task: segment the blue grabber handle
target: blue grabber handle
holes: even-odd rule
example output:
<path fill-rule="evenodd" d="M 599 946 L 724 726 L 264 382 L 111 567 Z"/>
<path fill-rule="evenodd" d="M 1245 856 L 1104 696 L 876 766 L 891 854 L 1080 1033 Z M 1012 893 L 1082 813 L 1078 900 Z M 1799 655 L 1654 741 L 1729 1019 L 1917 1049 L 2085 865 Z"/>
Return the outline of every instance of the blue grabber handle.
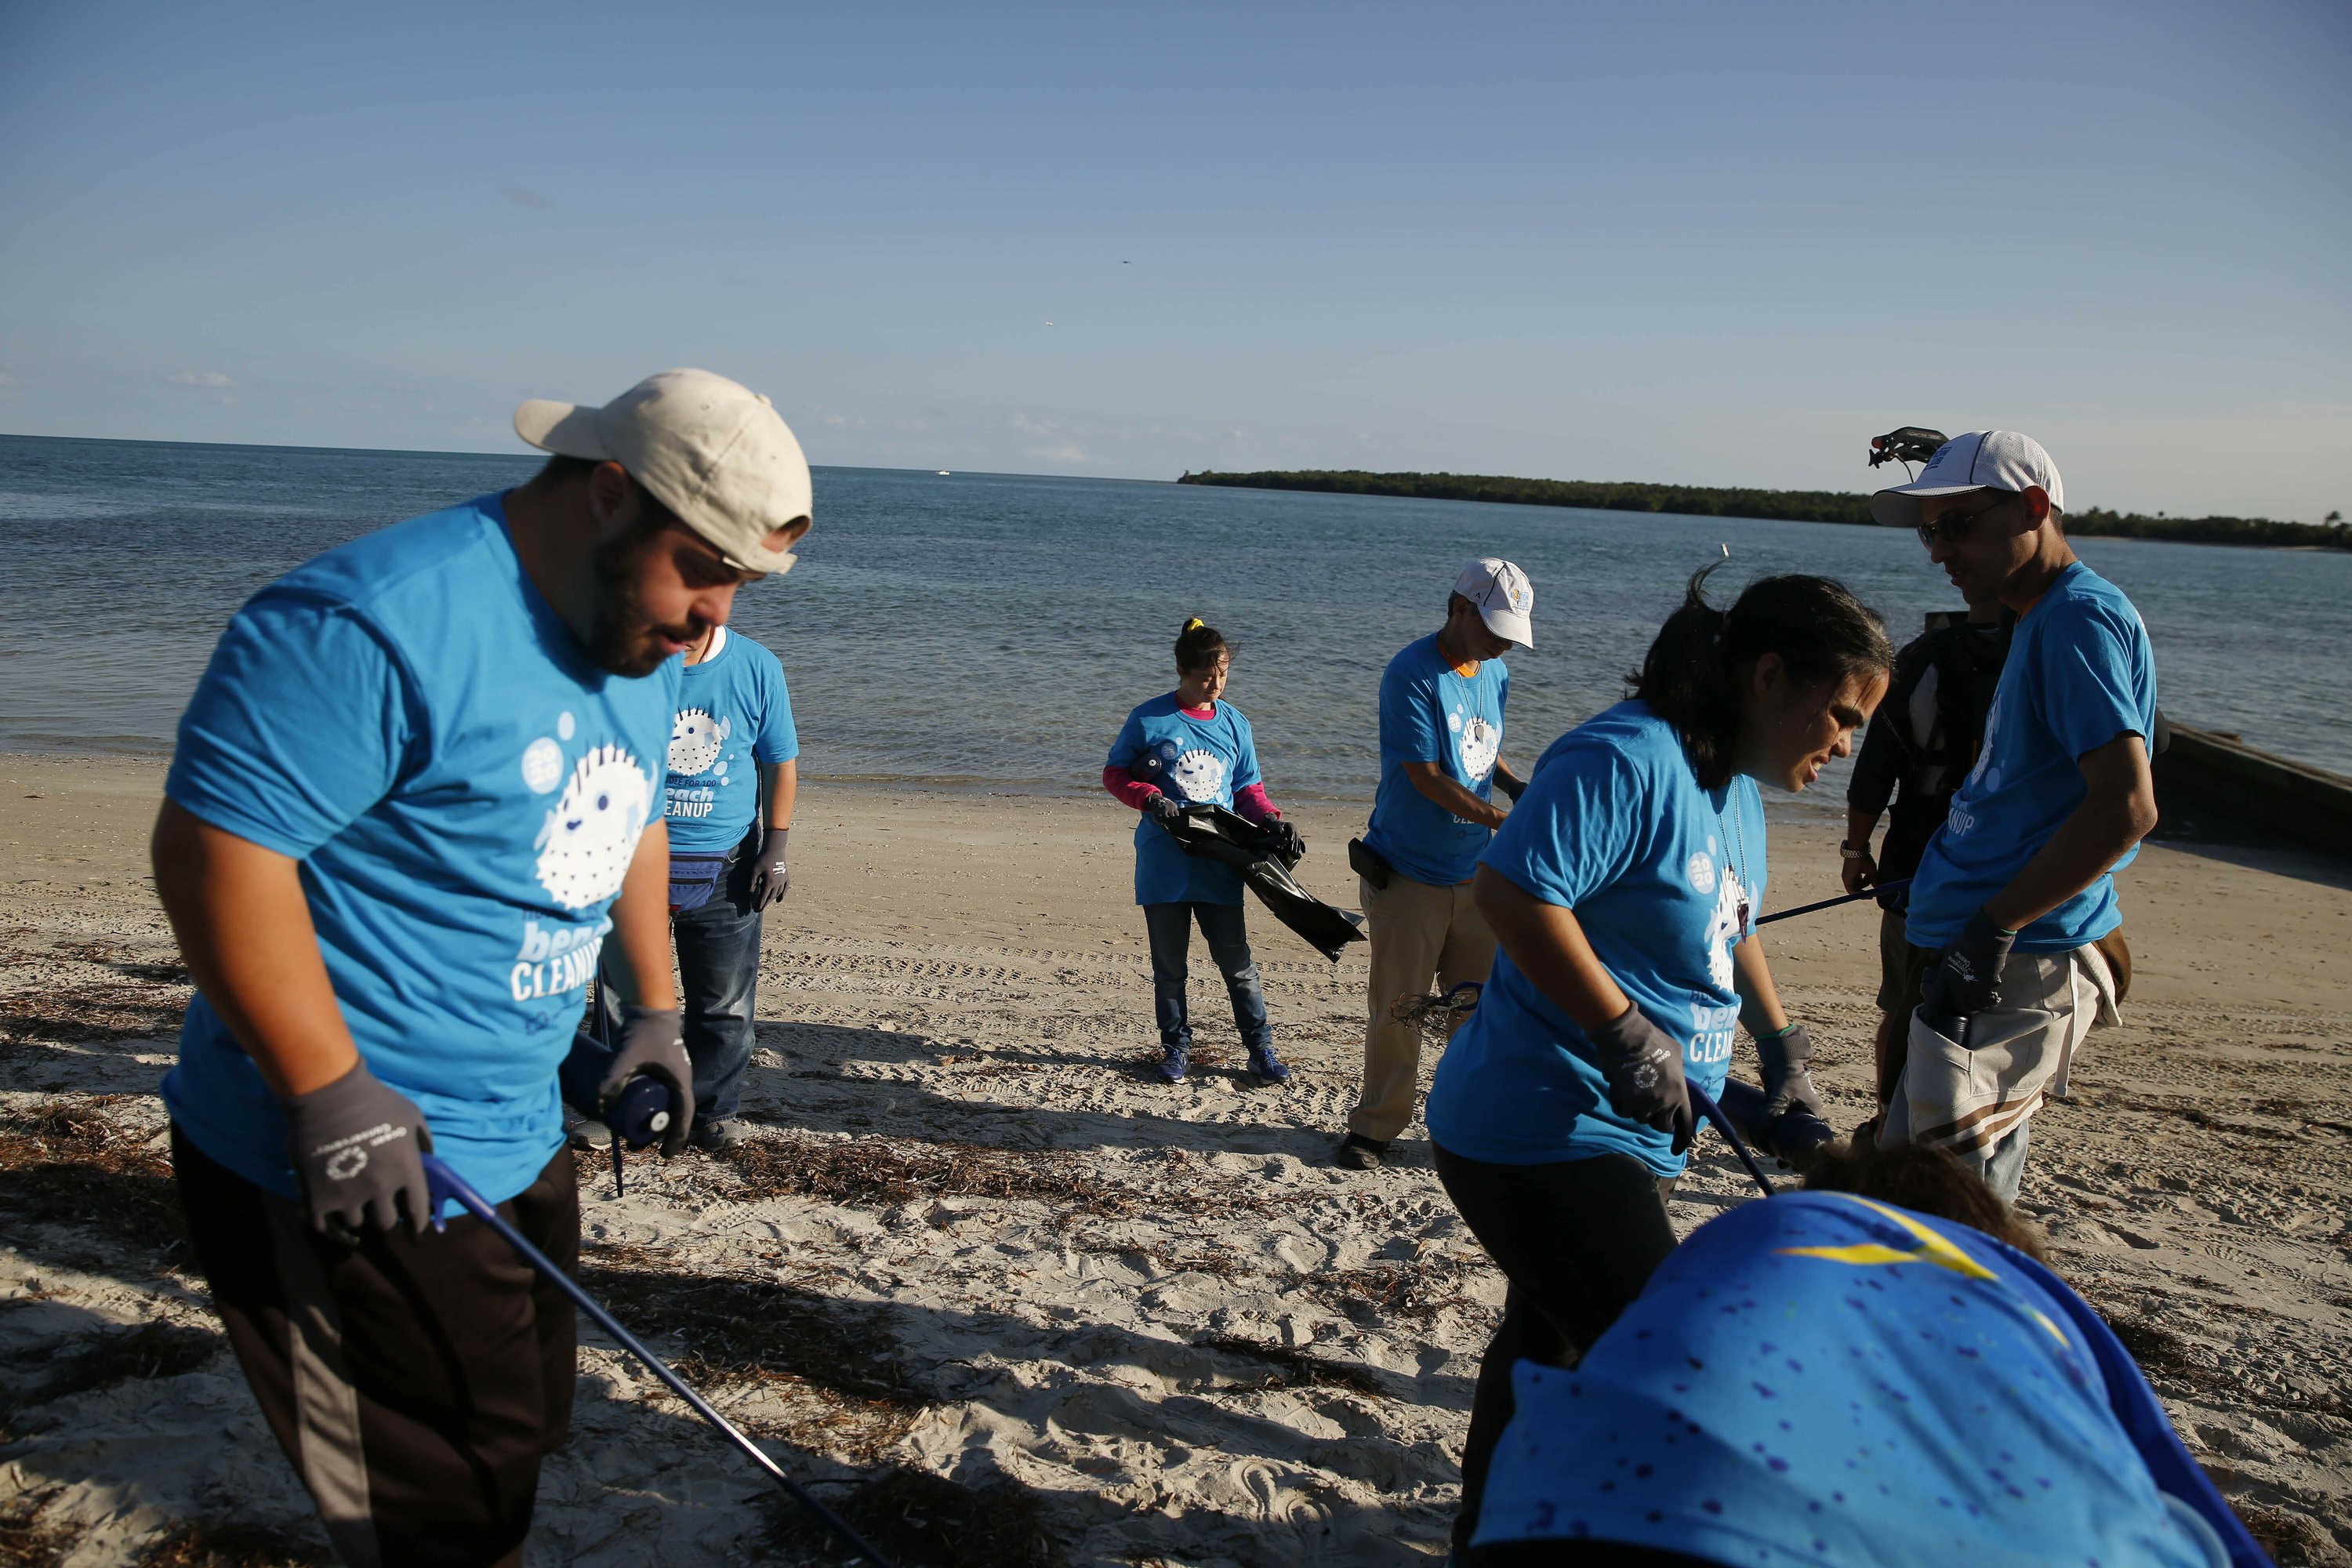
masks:
<path fill-rule="evenodd" d="M 730 1440 L 857 1555 L 879 1568 L 892 1568 L 890 1563 L 859 1535 L 856 1530 L 790 1477 L 780 1466 L 616 1320 L 596 1300 L 528 1240 L 441 1158 L 427 1152 L 421 1156 L 433 1201 L 436 1231 L 446 1228 L 440 1214 L 444 1200 L 453 1200 L 494 1232 L 546 1280 L 560 1289 L 586 1315 L 711 1426 Z"/>
<path fill-rule="evenodd" d="M 1767 1197 L 1776 1195 L 1776 1189 L 1727 1117 L 1712 1097 L 1696 1084 L 1685 1080 L 1685 1089 L 1692 1104 L 1706 1121 L 1712 1123 L 1729 1143 L 1743 1164 Z"/>

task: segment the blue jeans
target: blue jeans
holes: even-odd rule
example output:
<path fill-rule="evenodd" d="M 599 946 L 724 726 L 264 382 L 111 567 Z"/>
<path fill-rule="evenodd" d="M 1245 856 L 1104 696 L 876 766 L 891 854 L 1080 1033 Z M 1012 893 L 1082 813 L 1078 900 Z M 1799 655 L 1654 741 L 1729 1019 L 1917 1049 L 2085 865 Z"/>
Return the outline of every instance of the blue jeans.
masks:
<path fill-rule="evenodd" d="M 1212 958 L 1224 978 L 1237 1030 L 1245 1047 L 1258 1050 L 1271 1045 L 1271 1031 L 1257 970 L 1249 948 L 1242 907 L 1200 902 L 1174 902 L 1142 905 L 1147 926 L 1153 979 L 1156 1020 L 1163 1047 L 1189 1048 L 1191 1042 L 1186 997 L 1191 926 L 1197 921 Z"/>
<path fill-rule="evenodd" d="M 695 1116 L 698 1125 L 738 1114 L 742 1079 L 753 1050 L 755 993 L 761 946 L 762 914 L 750 910 L 743 887 L 746 868 L 739 865 L 731 870 L 726 887 L 700 907 L 671 916 L 679 967 L 684 1041 L 692 1069 Z M 617 1006 L 609 987 L 599 987 L 607 1013 L 605 1039 L 618 1038 Z"/>

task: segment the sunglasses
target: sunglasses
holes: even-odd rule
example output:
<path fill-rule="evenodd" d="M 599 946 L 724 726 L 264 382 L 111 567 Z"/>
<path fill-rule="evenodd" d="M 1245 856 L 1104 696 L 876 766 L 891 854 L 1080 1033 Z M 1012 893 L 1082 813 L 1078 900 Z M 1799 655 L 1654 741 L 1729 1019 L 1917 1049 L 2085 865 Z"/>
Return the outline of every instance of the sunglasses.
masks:
<path fill-rule="evenodd" d="M 1957 515 L 1947 514 L 1931 522 L 1924 521 L 1917 525 L 1916 531 L 1923 545 L 1932 549 L 1939 541 L 1946 544 L 1957 544 L 1964 539 L 1979 520 L 2002 508 L 2018 498 L 2006 494 L 2003 498 L 1969 513 Z"/>

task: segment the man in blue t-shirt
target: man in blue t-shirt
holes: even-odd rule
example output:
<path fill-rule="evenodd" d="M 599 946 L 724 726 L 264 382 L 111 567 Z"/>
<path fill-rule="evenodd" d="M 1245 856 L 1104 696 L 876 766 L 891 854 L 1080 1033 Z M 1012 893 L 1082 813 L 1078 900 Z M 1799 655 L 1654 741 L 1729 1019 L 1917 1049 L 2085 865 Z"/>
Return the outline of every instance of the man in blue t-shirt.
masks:
<path fill-rule="evenodd" d="M 684 1006 L 684 1043 L 692 1065 L 696 1122 L 689 1142 L 716 1153 L 733 1150 L 747 1135 L 737 1115 L 742 1078 L 753 1049 L 756 988 L 765 910 L 783 897 L 790 885 L 786 851 L 796 795 L 797 737 L 783 669 L 772 650 L 728 626 L 713 625 L 685 654 L 682 689 L 668 743 L 666 819 L 670 847 L 668 897 Z M 583 1119 L 572 1128 L 575 1147 L 609 1145 L 610 1131 L 600 1121 Z M 609 1033 L 614 1015 L 608 1005 L 603 1019 Z"/>
<path fill-rule="evenodd" d="M 2126 595 L 2079 562 L 2063 534 L 2063 483 L 2047 452 L 2028 437 L 2000 431 L 1966 434 L 1939 447 L 1916 482 L 1876 493 L 1872 507 L 1879 523 L 1916 527 L 1931 557 L 1970 600 L 1993 595 L 2019 616 L 1975 763 L 1923 855 L 1909 892 L 1906 936 L 1923 976 L 1904 1065 L 1879 1139 L 1945 1146 L 1973 1164 L 2004 1198 L 2016 1194 L 2029 1145 L 2029 1121 L 2045 1093 L 2064 1094 L 2070 1060 L 2094 1025 L 2113 1022 L 2129 974 L 2112 872 L 2129 863 L 2158 818 L 2147 750 L 2156 718 L 2156 678 L 2147 629 Z"/>
<path fill-rule="evenodd" d="M 266 1418 L 310 1492 L 339 1555 L 352 1563 L 520 1562 L 543 1456 L 565 1438 L 576 1372 L 572 1307 L 479 1222 L 459 1214 L 437 1235 L 420 1154 L 434 1152 L 563 1267 L 578 1256 L 578 1204 L 556 1087 L 601 951 L 624 1006 L 604 1102 L 640 1072 L 668 1082 L 677 1103 L 664 1152 L 676 1153 L 694 1119 L 663 921 L 667 837 L 658 811 L 681 675 L 676 655 L 727 619 L 739 584 L 785 569 L 811 516 L 806 459 L 765 398 L 707 372 L 655 375 L 603 408 L 530 401 L 517 410 L 517 433 L 556 457 L 526 485 L 378 531 L 310 561 L 257 593 L 230 623 L 183 719 L 152 847 L 156 887 L 197 987 L 164 1089 L 177 1183 L 198 1263 Z"/>
<path fill-rule="evenodd" d="M 1369 830 L 1350 852 L 1358 869 L 1370 940 L 1369 1012 L 1362 1086 L 1334 1161 L 1349 1168 L 1373 1169 L 1412 1118 L 1420 1067 L 1420 1026 L 1390 1016 L 1399 998 L 1487 979 L 1496 943 L 1470 891 L 1477 859 L 1506 814 L 1492 799 L 1496 788 L 1514 800 L 1524 785 L 1501 760 L 1508 672 L 1500 657 L 1512 646 L 1532 647 L 1533 586 L 1519 566 L 1499 558 L 1477 558 L 1461 571 L 1449 595 L 1445 625 L 1400 651 L 1384 671 L 1380 692 L 1381 777 Z"/>

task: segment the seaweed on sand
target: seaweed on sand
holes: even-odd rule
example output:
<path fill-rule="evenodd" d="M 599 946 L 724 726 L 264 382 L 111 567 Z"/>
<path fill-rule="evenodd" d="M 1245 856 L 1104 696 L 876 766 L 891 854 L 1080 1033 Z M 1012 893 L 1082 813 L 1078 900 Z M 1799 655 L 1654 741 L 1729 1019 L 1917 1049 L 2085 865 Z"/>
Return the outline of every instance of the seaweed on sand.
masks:
<path fill-rule="evenodd" d="M 886 1308 L 838 1301 L 778 1280 L 683 1271 L 641 1247 L 600 1248 L 583 1258 L 578 1279 L 627 1326 L 659 1348 L 677 1346 L 670 1364 L 703 1393 L 762 1385 L 777 1393 L 806 1392 L 821 1403 L 820 1414 L 795 1413 L 783 1435 L 804 1446 L 826 1446 L 869 1461 L 905 1433 L 918 1413 L 937 1402 L 900 1356 Z"/>
<path fill-rule="evenodd" d="M 133 1568 L 325 1568 L 336 1560 L 325 1546 L 279 1530 L 243 1523 L 198 1521 L 184 1523 L 142 1551 L 133 1561 Z"/>
<path fill-rule="evenodd" d="M 1035 1491 L 1009 1477 L 975 1489 L 925 1472 L 898 1468 L 866 1481 L 831 1507 L 900 1568 L 1062 1568 L 1067 1559 L 1044 1522 L 1044 1500 Z M 793 1564 L 836 1563 L 845 1552 L 814 1519 L 778 1498 L 769 1543 L 778 1562 Z"/>
<path fill-rule="evenodd" d="M 11 1419 L 19 1411 L 133 1380 L 151 1380 L 178 1376 L 205 1363 L 223 1344 L 222 1336 L 215 1331 L 155 1321 L 107 1333 L 73 1353 L 50 1358 L 43 1368 L 27 1375 L 9 1368 L 11 1386 L 0 1399 L 0 1442 L 7 1439 Z"/>
<path fill-rule="evenodd" d="M 1275 1390 L 1303 1386 L 1336 1386 L 1379 1397 L 1387 1393 L 1376 1377 L 1361 1367 L 1339 1363 L 1282 1345 L 1238 1337 L 1202 1333 L 1191 1342 L 1195 1347 L 1260 1361 L 1273 1369 L 1238 1386 L 1247 1390 Z"/>
<path fill-rule="evenodd" d="M 89 984 L 58 986 L 15 994 L 0 1002 L 0 1045 L 113 1043 L 176 1034 L 186 1007 L 185 994 L 154 984 Z"/>
<path fill-rule="evenodd" d="M 46 1100 L 0 1116 L 0 1210 L 15 1224 L 58 1224 L 87 1228 L 130 1246 L 161 1251 L 185 1236 L 167 1157 L 142 1133 L 117 1129 L 103 1110 L 123 1096 Z"/>
<path fill-rule="evenodd" d="M 835 1203 L 877 1205 L 903 1204 L 919 1198 L 961 1197 L 1044 1201 L 1064 1226 L 1082 1217 L 1125 1218 L 1147 1212 L 1202 1212 L 1209 1196 L 1197 1189 L 1149 1192 L 1103 1180 L 1068 1151 L 1019 1151 L 955 1140 L 904 1145 L 873 1138 L 830 1143 L 770 1135 L 740 1146 L 730 1158 L 733 1191 L 728 1195 L 745 1202 L 780 1195 L 806 1195 Z"/>

